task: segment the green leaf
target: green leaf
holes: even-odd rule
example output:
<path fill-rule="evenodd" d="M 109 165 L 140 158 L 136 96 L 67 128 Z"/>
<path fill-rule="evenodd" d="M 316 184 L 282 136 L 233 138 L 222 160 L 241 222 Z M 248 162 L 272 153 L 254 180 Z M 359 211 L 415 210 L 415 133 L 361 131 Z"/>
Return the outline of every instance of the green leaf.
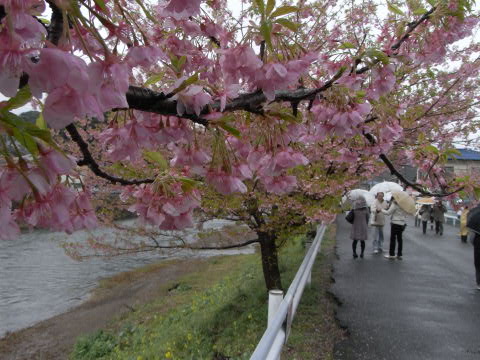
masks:
<path fill-rule="evenodd" d="M 143 151 L 143 155 L 144 159 L 159 166 L 160 169 L 163 170 L 168 169 L 168 163 L 162 154 L 158 152 L 152 151 Z"/>
<path fill-rule="evenodd" d="M 414 16 L 415 15 L 422 15 L 426 13 L 427 11 L 427 10 L 423 8 L 419 8 L 413 11 Z"/>
<path fill-rule="evenodd" d="M 347 42 L 342 43 L 339 47 L 341 49 L 353 49 L 357 47 L 352 43 L 348 42 Z"/>
<path fill-rule="evenodd" d="M 424 148 L 425 151 L 434 153 L 438 155 L 439 153 L 439 151 L 435 146 L 431 145 L 426 145 Z"/>
<path fill-rule="evenodd" d="M 35 156 L 39 154 L 38 146 L 35 140 L 32 136 L 27 133 L 23 132 L 17 128 L 13 128 L 13 137 L 23 146 L 33 155 Z"/>
<path fill-rule="evenodd" d="M 105 4 L 104 0 L 94 0 L 95 4 L 100 7 L 102 11 L 106 12 L 107 9 Z"/>
<path fill-rule="evenodd" d="M 299 8 L 295 6 L 281 6 L 283 7 L 278 7 L 271 15 L 270 17 L 273 18 L 285 15 L 299 11 Z"/>
<path fill-rule="evenodd" d="M 157 23 L 157 19 L 154 17 L 152 15 L 149 11 L 145 6 L 141 0 L 136 0 L 137 4 L 141 7 L 147 18 L 154 23 Z"/>
<path fill-rule="evenodd" d="M 45 119 L 44 121 L 43 113 L 40 113 L 37 119 L 36 120 L 36 125 L 39 129 L 43 129 L 43 130 L 47 129 L 47 125 Z"/>
<path fill-rule="evenodd" d="M 382 51 L 375 49 L 369 49 L 367 52 L 367 54 L 371 57 L 376 59 L 386 65 L 387 63 L 388 65 L 390 61 L 388 56 Z"/>
<path fill-rule="evenodd" d="M 182 58 L 181 56 L 177 63 L 177 67 L 180 72 L 182 68 L 184 64 L 185 64 L 187 59 L 186 56 L 182 56 Z"/>
<path fill-rule="evenodd" d="M 3 109 L 9 110 L 19 108 L 23 106 L 31 100 L 32 94 L 31 94 L 29 86 L 28 85 L 19 89 L 15 96 L 9 99 Z"/>
<path fill-rule="evenodd" d="M 58 147 L 52 139 L 50 131 L 47 129 L 41 129 L 36 125 L 28 122 L 24 120 L 20 117 L 10 112 L 4 110 L 3 108 L 0 114 L 0 122 L 2 122 L 4 126 L 8 127 L 9 130 L 13 132 L 16 130 L 18 131 L 18 135 L 20 138 L 22 134 L 26 136 L 34 137 L 39 139 L 45 142 L 56 149 L 58 149 Z M 29 140 L 24 140 L 27 142 Z"/>
<path fill-rule="evenodd" d="M 269 16 L 273 9 L 274 9 L 275 5 L 275 0 L 268 0 L 266 8 L 266 16 Z"/>
<path fill-rule="evenodd" d="M 241 132 L 237 129 L 235 127 L 231 126 L 224 121 L 220 121 L 222 122 L 218 122 L 218 125 L 227 132 L 235 137 L 240 138 L 241 136 Z"/>
<path fill-rule="evenodd" d="M 182 189 L 184 192 L 188 192 L 192 190 L 196 187 L 197 187 L 199 183 L 196 181 L 192 179 L 184 177 L 177 177 L 176 179 L 180 181 L 182 184 Z"/>
<path fill-rule="evenodd" d="M 154 84 L 158 82 L 163 78 L 164 74 L 165 73 L 158 73 L 160 74 L 155 74 L 149 77 L 145 83 L 143 84 L 146 86 L 148 86 Z"/>
<path fill-rule="evenodd" d="M 179 87 L 172 91 L 172 94 L 175 94 L 182 91 L 190 85 L 191 85 L 195 83 L 199 80 L 198 75 L 197 73 L 184 80 Z"/>
<path fill-rule="evenodd" d="M 434 0 L 427 0 L 427 1 L 432 7 L 436 5 L 436 1 Z"/>
<path fill-rule="evenodd" d="M 474 191 L 476 199 L 480 199 L 480 188 L 476 187 L 474 187 Z"/>
<path fill-rule="evenodd" d="M 274 23 L 277 23 L 289 29 L 294 32 L 298 31 L 301 25 L 293 22 L 285 18 L 275 19 Z"/>
<path fill-rule="evenodd" d="M 50 25 L 50 20 L 42 17 L 37 17 L 37 19 L 41 22 L 46 25 Z"/>
<path fill-rule="evenodd" d="M 265 6 L 263 0 L 254 0 L 256 6 L 262 16 L 262 18 L 265 14 Z"/>
<path fill-rule="evenodd" d="M 387 1 L 387 4 L 388 10 L 392 12 L 401 16 L 405 16 L 405 15 L 396 5 L 392 3 Z"/>
<path fill-rule="evenodd" d="M 271 31 L 272 27 L 270 22 L 265 21 L 261 23 L 260 32 L 269 48 L 272 49 L 271 36 Z"/>

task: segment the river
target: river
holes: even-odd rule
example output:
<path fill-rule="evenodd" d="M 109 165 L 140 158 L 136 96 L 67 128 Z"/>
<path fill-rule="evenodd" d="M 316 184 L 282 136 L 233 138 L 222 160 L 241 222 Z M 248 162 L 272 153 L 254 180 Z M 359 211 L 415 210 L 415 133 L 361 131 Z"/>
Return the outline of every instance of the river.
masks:
<path fill-rule="evenodd" d="M 87 299 L 90 292 L 98 283 L 100 279 L 150 263 L 173 257 L 210 256 L 221 254 L 250 253 L 254 251 L 253 247 L 235 250 L 218 252 L 214 251 L 204 251 L 200 252 L 182 251 L 167 255 L 165 253 L 151 252 L 113 257 L 94 257 L 81 261 L 77 261 L 67 256 L 61 245 L 65 240 L 83 243 L 91 233 L 80 231 L 71 235 L 45 231 L 35 230 L 24 234 L 17 239 L 9 241 L 0 241 L 0 339 L 6 333 L 24 328 L 63 312 Z M 94 231 L 95 236 L 103 236 L 113 233 L 112 229 L 101 228 Z M 224 221 L 216 220 L 211 222 L 207 227 L 220 228 L 228 223 Z"/>

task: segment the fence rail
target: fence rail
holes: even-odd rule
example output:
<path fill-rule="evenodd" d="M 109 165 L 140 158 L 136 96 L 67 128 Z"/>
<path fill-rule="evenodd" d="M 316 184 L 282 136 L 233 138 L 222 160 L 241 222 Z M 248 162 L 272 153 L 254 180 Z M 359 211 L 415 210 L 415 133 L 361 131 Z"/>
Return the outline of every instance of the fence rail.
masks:
<path fill-rule="evenodd" d="M 269 294 L 269 303 L 268 326 L 260 341 L 250 359 L 253 360 L 278 359 L 283 346 L 287 341 L 291 326 L 294 317 L 306 284 L 310 282 L 311 276 L 311 271 L 317 254 L 320 248 L 326 228 L 324 224 L 317 226 L 317 232 L 315 238 L 290 286 L 286 295 L 282 301 L 283 292 L 278 290 L 271 290 Z"/>

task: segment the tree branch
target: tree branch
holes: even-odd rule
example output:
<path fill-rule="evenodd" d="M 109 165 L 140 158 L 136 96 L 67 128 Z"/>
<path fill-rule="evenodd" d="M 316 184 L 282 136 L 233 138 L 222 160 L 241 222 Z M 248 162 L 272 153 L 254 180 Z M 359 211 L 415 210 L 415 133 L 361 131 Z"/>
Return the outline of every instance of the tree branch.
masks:
<path fill-rule="evenodd" d="M 441 197 L 445 197 L 456 193 L 463 190 L 464 186 L 460 187 L 453 191 L 448 193 L 437 193 L 428 191 L 423 188 L 421 184 L 414 183 L 405 178 L 395 167 L 385 154 L 380 154 L 379 157 L 385 164 L 390 171 L 392 175 L 396 176 L 403 184 L 412 188 L 416 190 L 421 194 L 426 196 Z M 368 133 L 364 133 L 364 135 L 367 139 L 372 145 L 376 144 L 376 141 L 372 134 Z"/>
<path fill-rule="evenodd" d="M 93 158 L 89 150 L 88 145 L 81 136 L 76 128 L 72 123 L 66 127 L 66 129 L 72 139 L 78 146 L 83 156 L 83 159 L 78 161 L 77 164 L 79 166 L 88 166 L 94 174 L 111 182 L 115 184 L 117 183 L 121 185 L 138 185 L 148 183 L 153 183 L 154 179 L 133 180 L 129 180 L 113 176 L 108 174 L 101 170 L 99 165 Z"/>

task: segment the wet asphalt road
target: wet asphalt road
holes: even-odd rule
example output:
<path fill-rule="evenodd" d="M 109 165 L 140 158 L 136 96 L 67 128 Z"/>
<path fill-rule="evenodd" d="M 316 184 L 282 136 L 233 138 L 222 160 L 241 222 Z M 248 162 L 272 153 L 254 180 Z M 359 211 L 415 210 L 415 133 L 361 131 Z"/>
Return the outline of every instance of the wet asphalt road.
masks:
<path fill-rule="evenodd" d="M 438 237 L 429 228 L 424 236 L 419 228 L 414 228 L 412 218 L 404 234 L 403 260 L 387 260 L 381 255 L 372 255 L 372 241 L 368 240 L 364 259 L 353 259 L 349 236 L 350 226 L 341 215 L 337 221 L 337 249 L 338 259 L 335 263 L 334 272 L 335 283 L 332 287 L 332 291 L 342 304 L 338 310 L 338 319 L 341 325 L 349 328 L 349 338 L 335 345 L 335 360 L 360 359 L 411 360 L 430 359 L 435 360 L 480 359 L 480 291 L 476 290 L 473 260 L 473 245 L 460 243 L 458 228 L 445 224 L 444 236 Z M 384 250 L 389 246 L 390 227 L 388 223 L 384 230 L 385 235 Z"/>

